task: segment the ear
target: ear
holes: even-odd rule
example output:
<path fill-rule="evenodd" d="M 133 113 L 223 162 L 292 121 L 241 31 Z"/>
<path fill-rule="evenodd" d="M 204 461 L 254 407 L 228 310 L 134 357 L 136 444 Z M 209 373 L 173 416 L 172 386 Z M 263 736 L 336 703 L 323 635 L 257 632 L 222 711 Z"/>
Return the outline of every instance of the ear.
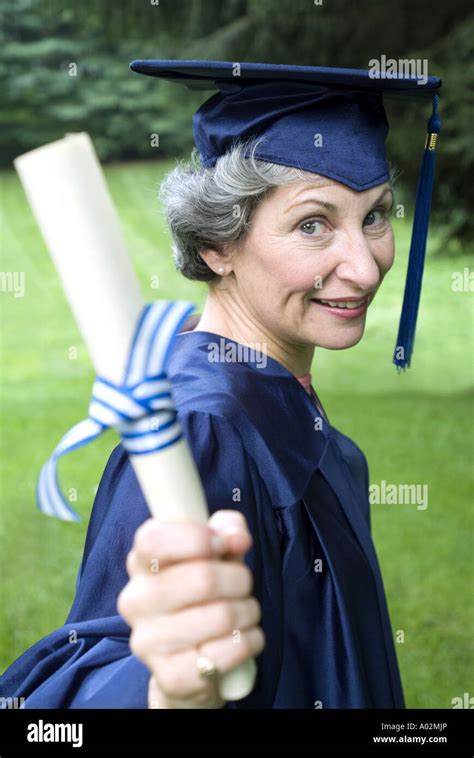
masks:
<path fill-rule="evenodd" d="M 200 252 L 200 256 L 212 271 L 219 276 L 224 276 L 230 273 L 233 269 L 232 261 L 233 257 L 231 252 L 219 251 L 212 249 L 207 249 Z"/>

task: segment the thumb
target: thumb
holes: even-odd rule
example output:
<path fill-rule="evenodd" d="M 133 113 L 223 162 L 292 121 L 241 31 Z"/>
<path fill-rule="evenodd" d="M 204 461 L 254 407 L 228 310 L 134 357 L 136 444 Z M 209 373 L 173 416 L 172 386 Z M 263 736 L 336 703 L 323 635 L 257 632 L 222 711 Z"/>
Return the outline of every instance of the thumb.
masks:
<path fill-rule="evenodd" d="M 241 512 L 234 510 L 224 509 L 215 512 L 208 520 L 208 526 L 221 537 L 224 544 L 223 549 L 218 553 L 222 555 L 225 554 L 236 556 L 245 554 L 250 548 L 252 544 L 252 538 L 245 518 Z"/>

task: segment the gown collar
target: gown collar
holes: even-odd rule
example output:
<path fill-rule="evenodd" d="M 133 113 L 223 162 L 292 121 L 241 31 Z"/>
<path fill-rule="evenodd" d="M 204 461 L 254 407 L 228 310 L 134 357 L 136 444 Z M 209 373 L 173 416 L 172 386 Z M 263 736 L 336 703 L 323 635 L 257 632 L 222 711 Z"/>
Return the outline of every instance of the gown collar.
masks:
<path fill-rule="evenodd" d="M 216 364 L 209 362 L 209 344 L 223 339 L 225 343 L 240 344 L 210 332 L 187 332 L 179 334 L 170 366 L 170 374 L 179 409 L 217 413 L 230 419 L 239 432 L 247 452 L 253 459 L 264 482 L 274 509 L 287 508 L 299 501 L 304 502 L 312 520 L 317 517 L 318 492 L 312 485 L 315 473 L 319 470 L 337 498 L 370 565 L 376 584 L 383 629 L 389 648 L 387 654 L 395 682 L 397 675 L 397 665 L 394 651 L 390 647 L 391 631 L 381 575 L 366 513 L 368 495 L 355 474 L 355 468 L 360 472 L 366 465 L 364 456 L 354 443 L 329 424 L 315 406 L 314 402 L 295 376 L 284 366 L 269 356 L 264 367 L 251 358 L 241 363 L 221 362 L 217 371 Z M 275 540 L 273 553 L 266 551 L 267 559 L 273 566 L 276 577 L 281 569 L 278 544 Z M 281 587 L 274 589 L 274 616 L 277 627 L 282 613 Z M 267 526 L 269 536 L 277 527 Z M 275 641 L 280 655 L 281 641 Z M 260 517 L 270 518 L 268 512 Z"/>
<path fill-rule="evenodd" d="M 172 370 L 176 375 L 178 393 L 181 385 L 180 378 L 185 379 L 186 395 L 192 394 L 195 410 L 202 405 L 209 409 L 222 407 L 222 414 L 231 414 L 231 420 L 239 430 L 246 449 L 256 462 L 270 495 L 273 508 L 287 507 L 307 496 L 307 488 L 315 472 L 319 469 L 335 493 L 357 537 L 373 568 L 377 563 L 362 500 L 365 495 L 355 483 L 351 470 L 338 442 L 341 435 L 320 412 L 298 379 L 282 364 L 268 355 L 265 365 L 250 353 L 239 363 L 222 361 L 218 366 L 222 369 L 216 372 L 216 363 L 209 362 L 210 347 L 218 343 L 224 356 L 227 343 L 235 346 L 234 350 L 245 347 L 234 341 L 208 331 L 190 331 L 179 333 L 172 361 Z M 190 371 L 196 380 L 195 392 L 189 393 Z M 275 418 L 275 405 L 280 409 L 279 417 Z M 364 455 L 354 446 L 362 460 Z M 217 393 L 221 398 L 213 397 L 211 393 Z"/>

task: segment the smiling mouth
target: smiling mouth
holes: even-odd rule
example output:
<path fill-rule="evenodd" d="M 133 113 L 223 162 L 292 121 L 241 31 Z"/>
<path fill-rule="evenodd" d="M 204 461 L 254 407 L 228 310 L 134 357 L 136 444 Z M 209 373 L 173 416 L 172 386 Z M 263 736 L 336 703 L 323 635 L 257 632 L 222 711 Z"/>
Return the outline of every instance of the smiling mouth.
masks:
<path fill-rule="evenodd" d="M 354 309 L 359 307 L 368 301 L 368 297 L 355 301 L 349 300 L 335 301 L 319 299 L 315 299 L 320 303 L 327 306 L 332 307 Z"/>
<path fill-rule="evenodd" d="M 348 298 L 339 298 L 332 300 L 320 298 L 312 298 L 311 301 L 321 307 L 337 316 L 341 316 L 345 318 L 357 318 L 365 313 L 370 302 L 373 297 L 373 293 L 361 298 L 352 297 Z"/>

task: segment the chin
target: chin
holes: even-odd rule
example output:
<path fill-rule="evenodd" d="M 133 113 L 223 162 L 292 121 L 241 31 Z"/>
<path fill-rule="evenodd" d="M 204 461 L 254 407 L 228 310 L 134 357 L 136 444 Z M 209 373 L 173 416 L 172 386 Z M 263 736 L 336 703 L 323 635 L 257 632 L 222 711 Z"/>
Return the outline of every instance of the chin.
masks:
<path fill-rule="evenodd" d="M 331 350 L 342 350 L 347 349 L 356 345 L 360 342 L 364 334 L 365 324 L 363 325 L 349 329 L 335 330 L 333 333 L 322 336 L 320 335 L 315 339 L 313 344 L 316 346 Z"/>

